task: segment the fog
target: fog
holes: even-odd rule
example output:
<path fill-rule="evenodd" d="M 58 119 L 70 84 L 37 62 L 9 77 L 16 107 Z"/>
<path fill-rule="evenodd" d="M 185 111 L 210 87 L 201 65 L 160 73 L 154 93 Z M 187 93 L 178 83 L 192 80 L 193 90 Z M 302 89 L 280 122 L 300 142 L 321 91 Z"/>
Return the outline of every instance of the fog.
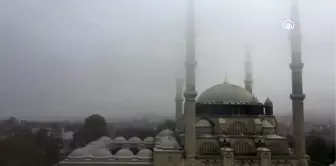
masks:
<path fill-rule="evenodd" d="M 0 117 L 13 116 L 28 118 L 84 116 L 95 113 L 110 117 L 133 116 L 142 113 L 155 113 L 159 115 L 174 115 L 175 76 L 184 75 L 183 65 L 185 46 L 185 0 L 97 0 L 54 0 L 50 1 L 40 0 L 21 1 L 17 0 L 0 0 Z M 273 100 L 276 114 L 291 113 L 291 101 L 289 97 L 291 90 L 290 52 L 288 34 L 282 27 L 283 20 L 289 19 L 290 0 L 196 0 L 195 8 L 196 12 L 197 50 L 197 82 L 196 87 L 199 94 L 211 86 L 223 82 L 226 72 L 230 83 L 244 86 L 244 64 L 245 46 L 249 45 L 253 61 L 254 93 L 262 103 L 268 95 Z M 305 107 L 306 112 L 326 113 L 335 111 L 335 0 L 301 0 L 300 7 L 303 38 L 304 90 L 306 94 Z"/>

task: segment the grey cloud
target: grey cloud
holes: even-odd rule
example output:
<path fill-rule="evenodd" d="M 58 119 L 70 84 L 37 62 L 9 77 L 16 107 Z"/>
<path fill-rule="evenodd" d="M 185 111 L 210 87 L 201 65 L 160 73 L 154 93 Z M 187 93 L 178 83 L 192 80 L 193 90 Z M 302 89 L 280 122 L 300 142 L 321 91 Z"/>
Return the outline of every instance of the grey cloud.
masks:
<path fill-rule="evenodd" d="M 153 0 L 135 1 L 131 0 L 117 1 L 102 0 L 96 1 L 87 0 L 57 1 L 29 0 L 31 1 L 0 0 L 0 108 L 2 116 L 43 117 L 85 116 L 94 113 L 100 113 L 110 117 L 132 115 L 144 112 L 172 115 L 174 110 L 175 75 L 182 70 L 184 57 L 185 7 L 184 1 L 161 1 Z M 277 113 L 285 113 L 291 110 L 289 96 L 290 90 L 290 71 L 288 66 L 290 58 L 287 33 L 281 27 L 282 22 L 289 17 L 289 1 L 268 0 L 242 1 L 208 1 L 196 0 L 197 17 L 197 87 L 199 94 L 212 85 L 223 82 L 226 72 L 230 82 L 243 86 L 243 62 L 246 42 L 250 45 L 254 64 L 254 92 L 261 101 L 269 95 L 274 101 Z M 301 8 L 303 39 L 304 89 L 307 96 L 306 111 L 333 111 L 335 107 L 335 19 L 334 10 L 335 2 L 331 0 L 318 1 L 310 0 L 301 0 Z"/>

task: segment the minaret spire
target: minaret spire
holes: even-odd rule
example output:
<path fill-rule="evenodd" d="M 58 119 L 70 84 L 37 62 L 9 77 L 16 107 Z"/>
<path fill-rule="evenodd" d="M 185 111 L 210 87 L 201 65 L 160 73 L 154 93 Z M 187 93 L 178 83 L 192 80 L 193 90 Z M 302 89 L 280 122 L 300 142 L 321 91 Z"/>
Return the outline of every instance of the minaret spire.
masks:
<path fill-rule="evenodd" d="M 196 149 L 196 134 L 195 123 L 196 119 L 195 115 L 196 105 L 195 101 L 197 94 L 195 87 L 195 70 L 196 66 L 195 49 L 195 42 L 194 7 L 194 0 L 187 0 L 186 34 L 186 55 L 185 66 L 186 74 L 185 85 L 186 83 L 184 95 L 185 99 L 184 111 L 185 129 L 185 146 L 184 146 L 186 161 L 185 166 L 191 166 L 195 165 Z"/>
<path fill-rule="evenodd" d="M 176 90 L 175 105 L 176 103 L 175 111 L 176 111 L 175 115 L 175 119 L 176 123 L 182 116 L 183 112 L 183 79 L 178 77 L 177 79 L 176 77 Z"/>
<path fill-rule="evenodd" d="M 224 83 L 226 83 L 227 85 L 228 81 L 228 77 L 226 71 L 225 73 L 225 78 Z"/>
<path fill-rule="evenodd" d="M 293 125 L 293 134 L 295 145 L 294 149 L 294 153 L 298 160 L 298 166 L 308 166 L 306 155 L 305 139 L 304 130 L 304 106 L 303 102 L 305 98 L 305 94 L 303 93 L 302 80 L 302 72 L 303 66 L 301 55 L 301 41 L 302 39 L 300 23 L 300 18 L 298 6 L 298 0 L 292 0 L 291 15 L 291 20 L 295 23 L 294 29 L 290 32 L 291 54 L 291 62 L 290 67 L 292 71 L 292 92 L 290 96 L 292 103 Z"/>
<path fill-rule="evenodd" d="M 245 59 L 245 63 L 244 67 L 245 71 L 245 77 L 244 81 L 245 85 L 245 89 L 251 93 L 252 93 L 253 78 L 252 77 L 252 63 L 251 59 L 250 50 L 248 45 L 246 45 Z"/>

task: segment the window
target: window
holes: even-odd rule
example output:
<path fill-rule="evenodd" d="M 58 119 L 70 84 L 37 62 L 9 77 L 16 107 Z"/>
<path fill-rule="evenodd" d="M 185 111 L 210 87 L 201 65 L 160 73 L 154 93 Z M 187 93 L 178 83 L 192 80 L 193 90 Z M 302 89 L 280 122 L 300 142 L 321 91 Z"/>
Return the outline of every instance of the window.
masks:
<path fill-rule="evenodd" d="M 237 141 L 233 144 L 232 148 L 233 147 L 235 153 L 252 153 L 252 149 L 251 147 L 247 142 L 243 141 Z"/>
<path fill-rule="evenodd" d="M 218 146 L 214 145 L 216 144 L 210 143 L 204 143 L 200 146 L 199 150 L 199 154 L 204 155 L 208 155 L 219 154 L 220 152 Z"/>

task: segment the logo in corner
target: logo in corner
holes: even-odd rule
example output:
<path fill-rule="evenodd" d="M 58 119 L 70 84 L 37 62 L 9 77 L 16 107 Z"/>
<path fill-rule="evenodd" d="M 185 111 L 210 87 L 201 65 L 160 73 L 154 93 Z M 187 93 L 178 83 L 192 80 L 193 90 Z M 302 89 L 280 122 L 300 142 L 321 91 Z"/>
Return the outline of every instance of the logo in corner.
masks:
<path fill-rule="evenodd" d="M 283 29 L 288 30 L 294 30 L 295 25 L 293 21 L 291 20 L 285 20 L 283 23 Z"/>

